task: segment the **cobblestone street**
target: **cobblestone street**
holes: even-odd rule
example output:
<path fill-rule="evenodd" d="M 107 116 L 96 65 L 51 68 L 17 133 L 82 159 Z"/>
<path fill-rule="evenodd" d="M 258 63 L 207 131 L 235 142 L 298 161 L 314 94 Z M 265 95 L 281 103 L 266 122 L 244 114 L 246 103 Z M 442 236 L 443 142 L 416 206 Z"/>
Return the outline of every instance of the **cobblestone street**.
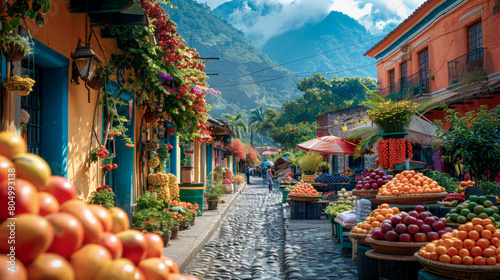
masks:
<path fill-rule="evenodd" d="M 275 189 L 270 195 L 267 185 L 260 185 L 264 182 L 260 178 L 252 177 L 252 183 L 240 197 L 223 222 L 219 231 L 205 246 L 187 268 L 186 273 L 197 276 L 201 279 L 344 279 L 357 279 L 355 263 L 348 257 L 342 256 L 339 243 L 331 236 L 330 223 L 325 220 L 288 220 L 289 212 L 288 206 L 283 207 L 281 201 L 282 193 Z"/>

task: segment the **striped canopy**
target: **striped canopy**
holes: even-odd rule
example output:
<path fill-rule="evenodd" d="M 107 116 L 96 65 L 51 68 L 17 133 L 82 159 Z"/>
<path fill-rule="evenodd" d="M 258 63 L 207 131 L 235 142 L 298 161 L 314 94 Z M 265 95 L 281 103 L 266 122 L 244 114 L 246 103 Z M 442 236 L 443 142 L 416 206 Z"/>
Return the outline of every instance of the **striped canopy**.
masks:
<path fill-rule="evenodd" d="M 357 146 L 349 142 L 345 141 L 338 137 L 333 136 L 325 136 L 313 139 L 302 143 L 297 145 L 298 148 L 307 151 L 314 152 L 327 155 L 338 155 L 353 154 L 355 147 Z"/>

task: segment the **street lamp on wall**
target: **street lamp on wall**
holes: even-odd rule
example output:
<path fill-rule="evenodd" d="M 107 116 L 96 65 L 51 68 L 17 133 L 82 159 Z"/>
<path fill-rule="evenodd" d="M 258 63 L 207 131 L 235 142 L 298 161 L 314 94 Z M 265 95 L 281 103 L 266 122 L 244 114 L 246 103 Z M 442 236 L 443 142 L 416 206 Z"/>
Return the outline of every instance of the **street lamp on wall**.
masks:
<path fill-rule="evenodd" d="M 166 122 L 163 120 L 159 121 L 158 122 L 158 139 L 166 139 Z"/>
<path fill-rule="evenodd" d="M 216 147 L 220 147 L 221 143 L 221 139 L 220 138 L 216 138 L 214 142 L 214 143 Z"/>
<path fill-rule="evenodd" d="M 77 48 L 75 52 L 71 54 L 71 58 L 73 59 L 76 64 L 79 74 L 82 79 L 87 82 L 93 78 L 98 65 L 103 61 L 95 54 L 90 45 L 85 45 L 85 46 Z"/>

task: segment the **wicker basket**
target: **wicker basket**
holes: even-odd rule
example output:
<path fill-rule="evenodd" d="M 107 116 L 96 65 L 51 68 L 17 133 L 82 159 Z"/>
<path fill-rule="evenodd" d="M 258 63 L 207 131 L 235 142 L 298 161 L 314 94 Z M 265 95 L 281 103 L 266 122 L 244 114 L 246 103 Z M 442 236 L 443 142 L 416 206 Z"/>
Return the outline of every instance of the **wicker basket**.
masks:
<path fill-rule="evenodd" d="M 356 240 L 359 245 L 369 245 L 366 241 L 368 234 L 355 233 L 351 232 L 349 233 L 349 237 L 355 240 Z"/>
<path fill-rule="evenodd" d="M 467 279 L 476 280 L 488 280 L 499 279 L 500 273 L 500 266 L 496 265 L 488 266 L 466 265 L 461 265 L 446 263 L 439 262 L 426 259 L 418 255 L 416 252 L 414 255 L 416 259 L 428 272 L 445 276 L 449 278 Z"/>
<path fill-rule="evenodd" d="M 308 196 L 304 196 L 290 195 L 289 193 L 288 197 L 290 200 L 299 201 L 309 201 L 307 202 L 317 201 L 321 199 L 321 196 L 315 197 Z"/>
<path fill-rule="evenodd" d="M 419 243 L 415 242 L 396 242 L 381 240 L 376 240 L 370 237 L 367 237 L 366 240 L 367 245 L 371 246 L 374 250 L 381 253 L 394 254 L 409 255 L 413 254 L 418 251 L 422 247 L 423 247 L 429 243 L 423 242 Z"/>
<path fill-rule="evenodd" d="M 371 198 L 375 198 L 377 195 L 379 191 L 374 189 L 366 190 L 365 189 L 359 190 L 354 189 L 353 191 L 352 189 L 352 194 L 358 197 L 367 199 Z"/>
<path fill-rule="evenodd" d="M 451 228 L 454 229 L 458 229 L 458 227 L 462 224 L 456 223 L 448 223 L 447 221 L 446 226 Z"/>
<path fill-rule="evenodd" d="M 376 199 L 377 198 L 385 203 L 400 204 L 408 204 L 413 205 L 431 203 L 435 203 L 440 201 L 448 195 L 447 191 L 440 193 L 425 194 L 413 195 L 399 195 L 383 196 L 377 195 Z"/>

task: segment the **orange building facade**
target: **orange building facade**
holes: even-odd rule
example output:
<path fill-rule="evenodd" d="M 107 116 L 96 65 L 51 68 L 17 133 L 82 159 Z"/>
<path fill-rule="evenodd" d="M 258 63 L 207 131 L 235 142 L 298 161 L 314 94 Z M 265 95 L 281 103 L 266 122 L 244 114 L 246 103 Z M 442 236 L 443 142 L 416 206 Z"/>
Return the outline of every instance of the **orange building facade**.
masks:
<path fill-rule="evenodd" d="M 429 0 L 424 3 L 408 18 L 368 51 L 364 54 L 377 59 L 377 72 L 379 87 L 379 94 L 386 98 L 395 99 L 411 98 L 422 101 L 434 98 L 434 102 L 443 101 L 450 107 L 462 113 L 472 110 L 483 104 L 493 108 L 500 104 L 500 36 L 499 32 L 500 20 L 500 2 L 493 0 Z M 433 110 L 425 116 L 431 120 L 444 118 L 443 110 Z"/>

